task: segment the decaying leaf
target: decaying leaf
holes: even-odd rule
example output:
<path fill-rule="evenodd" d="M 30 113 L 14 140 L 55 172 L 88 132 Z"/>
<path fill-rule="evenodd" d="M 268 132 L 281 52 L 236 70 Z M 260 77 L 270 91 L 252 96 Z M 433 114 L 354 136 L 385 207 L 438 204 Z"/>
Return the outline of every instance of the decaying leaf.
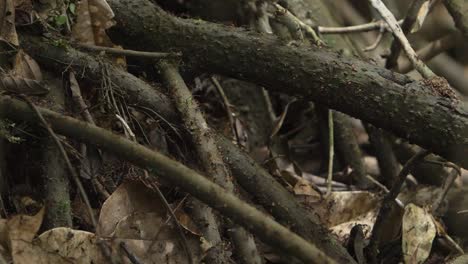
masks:
<path fill-rule="evenodd" d="M 110 235 L 115 229 L 120 220 L 129 215 L 139 212 L 158 212 L 159 215 L 166 215 L 166 210 L 157 195 L 143 184 L 138 182 L 130 181 L 121 184 L 103 204 L 101 210 L 97 229 L 99 234 L 106 236 Z"/>
<path fill-rule="evenodd" d="M 7 225 L 7 237 L 10 244 L 11 253 L 14 263 L 20 263 L 18 264 L 28 263 L 32 263 L 30 256 L 35 254 L 34 249 L 30 246 L 34 238 L 42 223 L 45 211 L 43 207 L 37 214 L 32 216 L 24 215 L 17 215 L 8 220 Z"/>
<path fill-rule="evenodd" d="M 39 66 L 36 61 L 21 49 L 22 50 L 19 50 L 15 57 L 13 68 L 13 72 L 15 76 L 22 77 L 28 79 L 39 81 L 42 81 L 43 77 Z"/>
<path fill-rule="evenodd" d="M 159 198 L 153 191 L 141 183 L 132 181 L 130 182 L 125 182 L 118 187 L 102 206 L 98 227 L 98 233 L 103 236 L 107 237 L 111 237 L 114 242 L 120 241 L 125 243 L 129 250 L 145 263 L 187 263 L 187 256 L 180 242 L 180 235 L 174 225 L 174 220 L 168 220 L 167 212 Z M 198 234 L 197 236 L 192 231 L 186 235 L 189 249 L 196 259 L 201 259 L 201 247 Z M 190 220 L 185 219 L 185 224 L 189 225 Z"/>
<path fill-rule="evenodd" d="M 43 95 L 48 93 L 49 89 L 42 84 L 41 82 L 34 80 L 24 78 L 20 77 L 4 76 L 0 78 L 0 93 L 2 90 L 6 91 L 20 94 L 31 95 Z"/>
<path fill-rule="evenodd" d="M 417 16 L 416 21 L 411 31 L 411 33 L 414 33 L 420 30 L 430 10 L 430 7 L 433 1 L 431 0 L 432 1 L 427 1 L 424 3 L 422 5 L 419 11 Z"/>
<path fill-rule="evenodd" d="M 405 263 L 412 264 L 416 264 L 423 263 L 428 257 L 431 251 L 433 241 L 436 234 L 436 229 L 431 214 L 425 209 L 411 203 L 406 206 L 402 222 L 402 246 L 403 256 Z"/>
<path fill-rule="evenodd" d="M 78 5 L 76 11 L 77 17 L 77 21 L 72 30 L 72 35 L 79 43 L 103 46 L 113 46 L 113 45 L 106 33 L 105 30 L 110 28 L 115 23 L 112 19 L 114 15 L 113 11 L 105 0 L 82 0 Z"/>
<path fill-rule="evenodd" d="M 18 37 L 16 32 L 15 21 L 15 9 L 13 0 L 2 0 L 0 3 L 0 39 L 16 46 L 20 45 L 19 44 Z"/>
<path fill-rule="evenodd" d="M 316 196 L 300 196 L 301 201 L 308 207 L 313 208 L 313 210 L 332 232 L 337 235 L 340 241 L 345 242 L 350 233 L 351 229 L 358 224 L 362 225 L 366 237 L 369 235 L 375 222 L 376 217 L 380 204 L 380 199 L 378 195 L 364 191 L 346 191 L 342 192 L 332 192 L 331 195 L 323 199 Z"/>
<path fill-rule="evenodd" d="M 323 195 L 315 188 L 314 188 L 310 182 L 302 178 L 299 178 L 294 186 L 294 188 L 293 190 L 295 195 L 300 195 L 315 196 L 320 197 Z"/>
<path fill-rule="evenodd" d="M 111 236 L 114 240 L 124 241 L 144 263 L 185 263 L 188 259 L 180 242 L 179 236 L 171 221 L 167 222 L 166 217 L 153 212 L 145 213 L 134 213 L 122 219 L 117 225 Z M 191 252 L 200 258 L 200 243 L 198 237 L 188 234 L 187 239 L 188 245 Z M 166 262 L 166 260 L 171 260 L 170 262 Z"/>

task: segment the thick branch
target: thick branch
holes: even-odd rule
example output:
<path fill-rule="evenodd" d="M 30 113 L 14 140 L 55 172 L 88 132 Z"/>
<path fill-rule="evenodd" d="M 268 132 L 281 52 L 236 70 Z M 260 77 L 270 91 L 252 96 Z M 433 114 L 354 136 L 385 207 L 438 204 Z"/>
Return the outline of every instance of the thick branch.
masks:
<path fill-rule="evenodd" d="M 181 51 L 186 66 L 195 69 L 220 73 L 255 82 L 273 90 L 307 98 L 359 118 L 374 125 L 391 131 L 398 135 L 433 151 L 467 168 L 468 162 L 465 158 L 468 154 L 468 112 L 456 103 L 441 97 L 428 85 L 414 82 L 410 84 L 407 77 L 352 58 L 346 58 L 323 49 L 308 47 L 300 47 L 293 49 L 283 44 L 273 37 L 256 34 L 235 28 L 218 25 L 197 20 L 185 20 L 172 17 L 147 0 L 108 0 L 115 13 L 120 32 L 124 34 L 126 43 L 138 49 L 151 49 L 161 51 Z"/>
<path fill-rule="evenodd" d="M 445 0 L 444 2 L 447 9 L 452 16 L 458 29 L 466 36 L 468 37 L 468 5 L 466 1 L 464 0 Z"/>
<path fill-rule="evenodd" d="M 99 147 L 135 164 L 147 169 L 168 180 L 217 210 L 234 221 L 250 230 L 266 243 L 271 244 L 288 253 L 301 259 L 306 263 L 336 263 L 316 247 L 290 231 L 253 207 L 243 202 L 232 194 L 228 193 L 221 187 L 208 180 L 203 176 L 179 163 L 163 155 L 96 126 L 44 109 L 40 109 L 41 114 L 45 117 L 51 126 L 56 132 Z M 0 116 L 19 121 L 26 121 L 37 122 L 33 112 L 26 103 L 11 98 L 3 95 L 0 99 Z"/>
<path fill-rule="evenodd" d="M 227 164 L 233 171 L 233 175 L 240 184 L 246 190 L 254 197 L 256 202 L 265 207 L 281 223 L 288 226 L 295 232 L 300 234 L 334 256 L 340 262 L 352 263 L 352 259 L 349 255 L 323 227 L 317 218 L 309 218 L 310 212 L 301 207 L 298 201 L 285 189 L 263 168 L 259 166 L 244 152 L 223 137 L 218 135 L 217 140 Z M 100 70 L 99 63 L 96 58 L 70 48 L 66 49 L 52 45 L 47 41 L 42 41 L 38 38 L 24 35 L 21 39 L 22 47 L 32 56 L 46 67 L 56 72 L 60 72 L 69 67 L 80 73 L 76 77 L 85 77 L 99 82 L 103 77 L 104 71 Z M 177 111 L 167 96 L 145 82 L 128 73 L 106 63 L 105 68 L 110 69 L 108 73 L 117 87 L 128 96 L 129 103 L 148 108 L 160 114 L 161 118 L 172 120 L 178 120 L 176 115 Z"/>

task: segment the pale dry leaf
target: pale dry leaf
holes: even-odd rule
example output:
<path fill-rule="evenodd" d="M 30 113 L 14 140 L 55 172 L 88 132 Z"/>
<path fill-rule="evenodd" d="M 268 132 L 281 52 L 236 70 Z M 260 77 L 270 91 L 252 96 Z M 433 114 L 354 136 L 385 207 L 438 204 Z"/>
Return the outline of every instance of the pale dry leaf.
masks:
<path fill-rule="evenodd" d="M 416 264 L 423 263 L 428 258 L 431 251 L 433 241 L 436 235 L 436 229 L 431 214 L 425 209 L 414 204 L 411 203 L 406 206 L 402 221 L 402 246 L 403 256 L 405 263 L 412 264 Z"/>
<path fill-rule="evenodd" d="M 187 263 L 187 257 L 180 242 L 180 236 L 173 225 L 173 221 L 166 222 L 166 216 L 153 212 L 138 212 L 130 215 L 122 219 L 118 224 L 111 236 L 114 241 L 125 242 L 126 246 L 144 263 Z M 189 249 L 198 261 L 201 257 L 201 246 L 199 240 L 199 236 L 189 234 L 186 236 Z"/>
<path fill-rule="evenodd" d="M 32 216 L 26 215 L 17 215 L 8 220 L 7 225 L 7 237 L 10 245 L 11 253 L 14 263 L 21 264 L 32 263 L 30 256 L 36 253 L 35 249 L 31 247 L 33 239 L 34 238 L 42 223 L 45 211 L 43 207 L 37 214 Z"/>
<path fill-rule="evenodd" d="M 7 233 L 7 226 L 8 220 L 6 219 L 0 219 L 0 244 L 2 247 L 7 248 L 9 244 Z"/>
<path fill-rule="evenodd" d="M 22 77 L 28 79 L 39 81 L 42 81 L 43 77 L 39 66 L 37 62 L 31 57 L 21 49 L 17 52 L 17 53 L 15 57 L 13 68 L 13 72 L 15 76 Z"/>
<path fill-rule="evenodd" d="M 49 264 L 74 263 L 107 263 L 97 242 L 96 235 L 89 232 L 62 227 L 46 231 L 32 242 L 24 242 L 22 251 L 17 254 L 21 255 L 15 263 L 25 264 L 28 263 Z M 111 252 L 122 256 L 122 263 L 127 264 L 133 263 L 127 257 L 123 257 L 124 253 L 122 249 L 122 244 L 124 244 L 126 249 L 143 263 L 165 263 L 169 264 L 188 263 L 185 253 L 181 249 L 178 242 L 173 239 L 159 239 L 154 241 L 150 240 L 113 238 L 111 239 L 104 239 L 103 243 L 110 247 Z M 189 241 L 189 247 L 199 248 L 199 243 L 198 239 L 193 239 Z M 195 256 L 195 263 L 199 263 L 200 257 L 199 251 L 193 251 Z M 131 224 L 126 224 L 127 228 L 133 228 Z M 150 225 L 147 229 L 151 228 Z"/>
<path fill-rule="evenodd" d="M 425 1 L 427 2 L 423 3 L 419 11 L 417 16 L 416 21 L 412 29 L 411 28 L 411 33 L 414 33 L 420 30 L 430 10 L 431 2 L 433 1 Z"/>
<path fill-rule="evenodd" d="M 326 199 L 325 203 L 322 203 L 316 210 L 320 214 L 327 224 L 328 227 L 332 227 L 344 223 L 348 222 L 377 209 L 380 204 L 380 199 L 378 195 L 364 191 L 347 191 L 343 192 L 332 192 L 330 196 Z"/>
<path fill-rule="evenodd" d="M 196 225 L 193 221 L 191 217 L 183 210 L 182 209 L 178 209 L 178 210 L 174 212 L 175 215 L 180 224 L 184 229 L 197 236 L 201 236 L 201 233 Z"/>
<path fill-rule="evenodd" d="M 358 216 L 349 221 L 330 227 L 331 232 L 338 237 L 339 241 L 344 243 L 348 237 L 353 227 L 357 225 L 361 225 L 364 233 L 364 238 L 369 239 L 377 216 L 378 210 L 372 210 L 364 214 Z"/>
<path fill-rule="evenodd" d="M 301 195 L 312 196 L 321 197 L 321 194 L 314 188 L 310 182 L 302 178 L 299 178 L 294 186 L 293 190 L 295 195 Z"/>
<path fill-rule="evenodd" d="M 160 197 L 143 184 L 138 182 L 129 181 L 121 184 L 103 204 L 101 210 L 97 229 L 99 234 L 106 236 L 110 235 L 114 230 L 120 220 L 127 216 L 137 212 L 156 212 L 160 215 L 166 215 L 166 210 L 159 198 Z"/>
<path fill-rule="evenodd" d="M 36 255 L 30 257 L 34 259 L 41 255 L 41 262 L 29 262 L 32 263 L 49 263 L 53 264 L 57 263 L 105 263 L 105 260 L 96 244 L 96 238 L 94 234 L 89 232 L 62 227 L 49 230 L 40 235 L 34 242 L 33 247 Z M 50 252 L 54 252 L 54 254 L 50 254 Z"/>
<path fill-rule="evenodd" d="M 82 0 L 78 5 L 76 11 L 77 17 L 77 21 L 72 30 L 72 35 L 79 43 L 102 46 L 113 46 L 113 45 L 105 31 L 115 24 L 113 20 L 114 14 L 108 3 L 104 0 Z"/>
<path fill-rule="evenodd" d="M 15 9 L 13 0 L 2 0 L 0 3 L 0 39 L 16 46 L 20 45 L 19 44 L 18 38 L 15 25 Z"/>
<path fill-rule="evenodd" d="M 8 220 L 7 225 L 7 234 L 8 240 L 12 243 L 15 241 L 20 240 L 30 242 L 32 241 L 40 227 L 42 223 L 45 210 L 42 208 L 38 213 L 32 216 L 26 215 L 17 215 Z"/>

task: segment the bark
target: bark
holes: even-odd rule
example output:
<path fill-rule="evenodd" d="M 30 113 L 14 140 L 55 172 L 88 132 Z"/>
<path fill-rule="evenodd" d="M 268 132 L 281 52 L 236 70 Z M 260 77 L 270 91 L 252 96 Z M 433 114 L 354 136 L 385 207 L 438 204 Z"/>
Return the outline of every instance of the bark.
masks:
<path fill-rule="evenodd" d="M 209 127 L 197 103 L 179 73 L 178 67 L 171 62 L 163 61 L 158 64 L 164 79 L 171 91 L 177 108 L 181 114 L 185 127 L 190 131 L 192 142 L 207 175 L 209 175 L 209 179 L 224 188 L 231 193 L 235 193 L 234 183 L 230 174 L 222 158 L 212 130 Z M 222 225 L 218 225 L 215 220 L 210 222 L 205 220 L 216 218 L 213 216 L 208 216 L 209 211 L 205 210 L 203 214 L 205 218 L 201 227 L 203 233 L 213 234 L 213 237 L 206 237 L 216 249 L 209 252 L 215 252 L 215 254 L 208 254 L 207 259 L 209 263 L 224 263 L 228 262 L 229 257 L 219 234 Z M 249 256 L 255 256 L 248 261 L 243 263 L 261 264 L 259 255 L 252 236 L 242 228 L 234 226 L 228 219 L 228 223 L 229 228 L 234 229 L 235 237 L 240 238 L 233 240 L 234 246 L 239 253 L 248 253 L 248 255 L 240 255 L 239 258 L 247 260 Z M 214 229 L 218 232 L 203 232 L 207 229 Z M 246 248 L 247 245 L 253 245 L 253 247 Z"/>
<path fill-rule="evenodd" d="M 41 113 L 45 117 L 56 132 L 99 147 L 135 164 L 151 171 L 179 186 L 186 191 L 246 228 L 255 234 L 263 241 L 291 255 L 299 258 L 306 263 L 337 263 L 312 244 L 293 233 L 253 207 L 243 202 L 217 185 L 208 180 L 203 176 L 179 163 L 167 157 L 112 133 L 106 130 L 45 109 L 40 109 Z M 33 112 L 25 103 L 4 95 L 0 99 L 0 113 L 2 117 L 6 117 L 18 121 L 25 121 L 38 122 Z"/>
<path fill-rule="evenodd" d="M 353 170 L 352 177 L 352 181 L 356 182 L 359 186 L 364 188 L 368 186 L 368 181 L 366 178 L 366 174 L 365 167 L 362 160 L 362 154 L 359 148 L 356 137 L 352 130 L 352 126 L 348 116 L 342 114 L 334 111 L 333 115 L 334 131 L 334 142 L 336 150 L 344 164 L 342 165 L 349 165 Z M 329 25 L 331 18 L 326 6 L 319 1 L 290 0 L 286 2 L 287 7 L 302 21 L 307 21 L 311 18 L 316 20 L 309 22 L 316 25 L 320 23 Z M 346 42 L 346 38 L 338 35 L 333 36 L 327 36 L 327 40 L 332 44 L 334 49 L 344 48 L 352 45 Z M 322 109 L 321 114 L 327 116 L 327 118 L 323 119 L 321 122 L 325 121 L 325 126 L 327 129 L 320 129 L 321 133 L 325 132 L 327 134 L 321 135 L 323 139 L 329 138 L 328 137 L 328 109 Z M 325 154 L 329 152 L 328 140 L 326 140 L 326 150 Z M 317 110 L 321 109 L 320 105 Z"/>
<path fill-rule="evenodd" d="M 53 139 L 51 135 L 47 134 L 45 138 L 41 144 L 44 151 L 43 162 L 44 166 L 43 175 L 46 206 L 47 208 L 44 221 L 45 227 L 49 229 L 57 227 L 72 227 L 72 215 L 69 185 L 70 187 L 69 175 L 64 158 Z M 64 89 L 60 82 L 49 83 L 50 92 L 45 99 L 50 101 L 56 111 L 64 112 L 65 106 Z"/>
<path fill-rule="evenodd" d="M 249 156 L 223 137 L 217 134 L 218 141 L 226 163 L 231 169 L 239 184 L 253 196 L 257 202 L 269 210 L 275 218 L 283 224 L 291 227 L 298 233 L 317 244 L 327 252 L 334 255 L 341 262 L 353 263 L 352 259 L 345 250 L 322 226 L 320 220 L 307 218 L 310 213 L 302 208 L 300 204 L 295 200 L 294 196 L 281 187 L 270 174 L 252 160 Z M 69 67 L 79 73 L 83 72 L 85 74 L 76 74 L 77 77 L 84 76 L 97 82 L 104 76 L 99 67 L 100 63 L 93 57 L 70 48 L 66 49 L 54 46 L 45 41 L 41 41 L 37 38 L 22 36 L 22 47 L 44 66 L 56 71 L 60 72 Z M 111 76 L 115 76 L 114 84 L 122 90 L 128 97 L 129 102 L 150 108 L 159 113 L 163 119 L 177 121 L 177 111 L 167 96 L 161 93 L 160 89 L 156 89 L 138 78 L 111 65 L 107 64 L 106 66 Z M 236 158 L 232 158 L 227 153 L 237 154 Z"/>
<path fill-rule="evenodd" d="M 397 74 L 354 58 L 346 58 L 322 48 L 300 47 L 293 49 L 283 44 L 273 37 L 257 34 L 240 29 L 200 21 L 175 18 L 167 14 L 147 0 L 110 0 L 109 3 L 115 12 L 118 25 L 114 32 L 119 31 L 125 38 L 125 43 L 137 49 L 166 51 L 173 50 L 182 52 L 185 65 L 189 68 L 228 75 L 258 83 L 269 89 L 307 98 L 361 119 L 374 125 L 391 131 L 438 154 L 467 168 L 468 142 L 468 113 L 464 107 L 448 98 L 438 96 L 434 87 L 426 82 L 413 82 L 406 76 Z"/>
<path fill-rule="evenodd" d="M 445 0 L 444 2 L 447 9 L 452 16 L 458 29 L 466 36 L 468 37 L 468 6 L 465 0 Z"/>

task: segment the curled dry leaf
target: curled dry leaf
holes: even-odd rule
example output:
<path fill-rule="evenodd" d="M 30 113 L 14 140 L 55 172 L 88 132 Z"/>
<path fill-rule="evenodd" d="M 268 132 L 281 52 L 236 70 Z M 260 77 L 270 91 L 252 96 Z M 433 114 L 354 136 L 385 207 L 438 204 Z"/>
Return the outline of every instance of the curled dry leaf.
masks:
<path fill-rule="evenodd" d="M 16 46 L 20 45 L 19 44 L 18 37 L 16 32 L 15 21 L 15 9 L 13 0 L 2 0 L 0 3 L 0 39 Z"/>
<path fill-rule="evenodd" d="M 113 26 L 115 23 L 112 19 L 114 15 L 113 11 L 105 0 L 82 0 L 77 7 L 77 21 L 72 30 L 72 35 L 79 43 L 111 47 L 113 45 L 106 33 L 105 30 Z"/>
<path fill-rule="evenodd" d="M 416 205 L 411 203 L 406 206 L 402 222 L 402 247 L 404 262 L 410 264 L 416 264 L 423 263 L 429 256 L 436 233 L 436 228 L 433 221 L 432 215 L 425 209 Z"/>
<path fill-rule="evenodd" d="M 21 49 L 20 49 L 16 55 L 15 58 L 14 63 L 13 72 L 15 76 L 21 77 L 38 81 L 42 81 L 43 77 L 39 66 L 37 62 L 31 57 Z"/>
<path fill-rule="evenodd" d="M 411 31 L 411 33 L 414 33 L 420 30 L 430 10 L 430 7 L 434 1 L 432 0 L 423 3 L 419 11 L 417 16 L 416 21 Z"/>
<path fill-rule="evenodd" d="M 49 89 L 42 84 L 41 82 L 34 80 L 18 77 L 4 76 L 0 78 L 0 93 L 2 90 L 6 91 L 20 94 L 31 95 L 43 95 L 48 93 Z"/>

